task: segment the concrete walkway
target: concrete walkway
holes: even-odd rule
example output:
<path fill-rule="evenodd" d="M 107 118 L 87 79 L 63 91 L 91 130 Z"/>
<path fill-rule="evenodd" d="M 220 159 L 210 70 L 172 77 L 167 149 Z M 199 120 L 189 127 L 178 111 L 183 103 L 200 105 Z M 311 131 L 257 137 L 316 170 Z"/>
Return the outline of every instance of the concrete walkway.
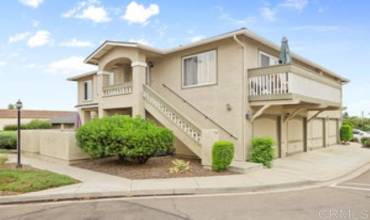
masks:
<path fill-rule="evenodd" d="M 82 183 L 68 186 L 14 196 L 0 197 L 0 203 L 22 200 L 23 201 L 32 200 L 36 198 L 52 199 L 61 198 L 71 198 L 118 196 L 155 195 L 190 194 L 199 193 L 219 193 L 237 191 L 254 191 L 301 186 L 328 181 L 341 177 L 354 171 L 370 163 L 370 149 L 361 148 L 359 144 L 353 144 L 349 145 L 339 145 L 305 153 L 294 155 L 286 158 L 275 160 L 274 165 L 272 169 L 255 169 L 244 174 L 227 176 L 194 177 L 163 179 L 131 180 L 102 173 L 96 172 L 74 167 L 27 157 L 23 158 L 23 163 L 28 164 L 40 169 L 45 169 L 70 176 L 81 181 Z"/>

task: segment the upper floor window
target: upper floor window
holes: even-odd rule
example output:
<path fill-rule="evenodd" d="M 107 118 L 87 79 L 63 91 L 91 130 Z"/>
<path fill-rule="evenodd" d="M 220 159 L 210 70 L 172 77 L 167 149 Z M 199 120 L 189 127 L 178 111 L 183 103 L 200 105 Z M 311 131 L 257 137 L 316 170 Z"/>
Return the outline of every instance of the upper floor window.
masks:
<path fill-rule="evenodd" d="M 217 55 L 216 50 L 209 51 L 188 56 L 182 58 L 182 87 L 192 87 L 206 85 L 216 84 L 217 72 Z"/>
<path fill-rule="evenodd" d="M 279 60 L 278 58 L 266 53 L 260 51 L 259 54 L 259 59 L 260 67 L 266 67 L 279 64 Z"/>
<path fill-rule="evenodd" d="M 92 100 L 92 80 L 87 80 L 89 81 L 85 81 L 83 84 L 84 88 L 84 99 L 85 101 Z"/>
<path fill-rule="evenodd" d="M 108 84 L 109 86 L 114 85 L 115 81 L 115 77 L 113 76 L 115 76 L 113 72 L 109 72 L 108 75 Z"/>

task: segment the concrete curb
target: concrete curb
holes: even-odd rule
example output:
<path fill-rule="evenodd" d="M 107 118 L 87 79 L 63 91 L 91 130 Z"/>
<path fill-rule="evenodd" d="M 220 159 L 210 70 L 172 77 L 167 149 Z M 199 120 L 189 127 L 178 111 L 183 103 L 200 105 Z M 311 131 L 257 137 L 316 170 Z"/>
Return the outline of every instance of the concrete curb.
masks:
<path fill-rule="evenodd" d="M 0 205 L 11 205 L 18 204 L 37 203 L 50 202 L 67 201 L 90 200 L 114 198 L 146 197 L 153 196 L 170 196 L 193 195 L 218 194 L 229 193 L 264 193 L 274 191 L 284 191 L 320 187 L 330 185 L 336 182 L 349 180 L 358 176 L 370 169 L 370 162 L 364 165 L 343 175 L 327 180 L 319 181 L 311 180 L 307 180 L 287 183 L 255 186 L 231 187 L 211 188 L 195 188 L 173 189 L 144 190 L 130 191 L 119 191 L 92 193 L 81 193 L 63 194 L 40 196 L 29 196 L 25 195 L 21 196 L 6 196 L 0 197 Z"/>
<path fill-rule="evenodd" d="M 215 188 L 181 189 L 171 189 L 149 190 L 132 191 L 110 192 L 86 193 L 59 194 L 55 195 L 35 196 L 3 196 L 3 198 L 0 197 L 0 205 L 10 205 L 19 204 L 36 203 L 51 202 L 66 201 L 89 200 L 96 199 L 119 198 L 159 196 L 199 195 L 204 194 L 218 194 L 227 193 L 250 192 L 256 192 L 268 190 L 284 189 L 298 187 L 306 185 L 311 185 L 318 182 L 312 181 L 298 181 L 300 182 L 267 185 L 247 187 L 229 187 Z"/>

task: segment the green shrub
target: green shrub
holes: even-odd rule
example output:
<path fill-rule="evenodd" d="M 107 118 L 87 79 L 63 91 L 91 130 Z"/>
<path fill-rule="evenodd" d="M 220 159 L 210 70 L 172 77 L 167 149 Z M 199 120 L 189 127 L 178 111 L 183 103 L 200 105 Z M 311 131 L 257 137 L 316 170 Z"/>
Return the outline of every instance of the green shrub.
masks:
<path fill-rule="evenodd" d="M 5 164 L 5 163 L 8 159 L 7 155 L 1 154 L 0 155 L 0 166 Z"/>
<path fill-rule="evenodd" d="M 346 123 L 347 124 L 343 124 L 340 129 L 340 138 L 342 142 L 346 143 L 352 140 L 352 126 L 350 124 Z"/>
<path fill-rule="evenodd" d="M 226 170 L 230 165 L 234 156 L 234 144 L 228 141 L 218 141 L 214 143 L 212 150 L 212 169 L 217 172 Z"/>
<path fill-rule="evenodd" d="M 137 163 L 144 163 L 151 157 L 159 153 L 168 153 L 173 152 L 173 142 L 174 138 L 172 132 L 165 128 L 156 126 L 155 124 L 146 120 L 139 118 L 132 118 L 128 116 L 118 116 L 107 117 L 100 119 L 95 119 L 85 124 L 78 129 L 76 136 L 79 146 L 88 154 L 93 158 L 98 158 L 117 155 L 122 161 Z"/>
<path fill-rule="evenodd" d="M 0 132 L 0 149 L 16 149 L 17 138 L 16 133 L 17 132 L 11 131 L 4 131 Z"/>
<path fill-rule="evenodd" d="M 362 137 L 361 140 L 361 144 L 362 142 L 363 147 L 370 147 L 370 137 Z"/>
<path fill-rule="evenodd" d="M 41 129 L 48 129 L 52 128 L 52 126 L 50 122 L 42 120 L 33 120 L 28 123 L 25 124 L 21 124 L 21 129 L 24 130 Z M 11 125 L 5 125 L 3 129 L 5 131 L 13 131 L 17 130 L 17 125 L 13 124 Z"/>
<path fill-rule="evenodd" d="M 25 125 L 25 129 L 31 130 L 34 129 L 48 129 L 52 128 L 52 126 L 50 122 L 49 121 L 37 120 L 33 120 Z"/>
<path fill-rule="evenodd" d="M 251 155 L 251 159 L 250 159 L 252 162 L 261 163 L 265 166 L 269 168 L 273 167 L 272 166 L 272 161 L 274 157 L 274 150 L 273 146 L 274 142 L 271 138 L 264 138 L 258 137 L 260 138 L 253 138 L 252 143 Z"/>

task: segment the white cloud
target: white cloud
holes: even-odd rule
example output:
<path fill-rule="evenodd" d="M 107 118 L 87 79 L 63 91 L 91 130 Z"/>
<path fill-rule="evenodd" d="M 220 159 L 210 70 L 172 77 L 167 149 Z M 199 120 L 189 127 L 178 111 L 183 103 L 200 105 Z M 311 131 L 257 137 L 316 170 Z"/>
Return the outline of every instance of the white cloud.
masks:
<path fill-rule="evenodd" d="M 82 41 L 75 38 L 72 39 L 67 41 L 65 41 L 60 43 L 60 46 L 63 47 L 78 47 L 82 48 L 87 47 L 91 47 L 94 45 L 91 42 L 87 41 Z"/>
<path fill-rule="evenodd" d="M 9 37 L 8 42 L 10 43 L 14 43 L 22 41 L 27 39 L 30 35 L 30 33 L 28 32 L 21 32 L 23 33 L 18 33 Z"/>
<path fill-rule="evenodd" d="M 83 63 L 84 57 L 72 56 L 63 59 L 57 60 L 49 64 L 47 68 L 48 72 L 56 74 L 71 75 L 89 71 L 96 69 L 96 67 L 95 66 Z"/>
<path fill-rule="evenodd" d="M 92 0 L 88 1 L 82 1 L 80 2 L 74 7 L 68 11 L 62 14 L 62 17 L 69 18 L 74 18 L 90 20 L 96 23 L 100 23 L 109 22 L 111 19 L 108 14 L 106 10 L 103 6 L 101 6 L 100 2 L 96 0 Z"/>
<path fill-rule="evenodd" d="M 244 25 L 248 25 L 255 22 L 255 17 L 247 17 L 240 19 L 235 18 L 231 16 L 227 13 L 226 13 L 222 7 L 217 7 L 220 13 L 219 19 L 223 20 L 224 21 L 232 24 L 235 25 L 239 26 Z"/>
<path fill-rule="evenodd" d="M 196 35 L 198 36 L 194 36 L 190 38 L 191 43 L 192 42 L 196 42 L 201 40 L 205 38 L 205 36 L 201 35 Z"/>
<path fill-rule="evenodd" d="M 132 39 L 134 38 L 127 40 L 130 42 L 137 43 L 149 46 L 151 46 L 151 43 L 150 43 L 146 40 L 142 38 L 140 39 Z"/>
<path fill-rule="evenodd" d="M 38 31 L 32 36 L 28 39 L 27 45 L 32 48 L 37 47 L 43 46 L 49 43 L 51 39 L 51 33 L 45 30 L 41 30 L 39 31 Z"/>
<path fill-rule="evenodd" d="M 43 1 L 44 0 L 20 0 L 18 1 L 25 5 L 33 8 L 37 8 Z"/>
<path fill-rule="evenodd" d="M 6 62 L 2 61 L 0 61 L 0 67 L 2 67 L 6 65 Z"/>
<path fill-rule="evenodd" d="M 277 17 L 276 19 L 276 11 L 273 9 L 266 6 L 260 9 L 260 13 L 263 18 L 271 22 L 276 21 Z"/>
<path fill-rule="evenodd" d="M 39 21 L 35 20 L 32 20 L 32 27 L 37 28 L 39 25 Z"/>
<path fill-rule="evenodd" d="M 122 17 L 123 19 L 128 21 L 130 23 L 147 24 L 149 21 L 150 17 L 154 16 L 158 14 L 159 14 L 159 6 L 156 4 L 150 4 L 146 9 L 144 5 L 136 3 L 137 2 L 133 1 L 132 2 L 128 4 L 126 8 L 125 13 Z"/>
<path fill-rule="evenodd" d="M 305 25 L 301 26 L 293 27 L 292 30 L 301 31 L 307 31 L 324 32 L 331 32 L 340 31 L 342 28 L 340 26 L 336 25 Z"/>
<path fill-rule="evenodd" d="M 297 10 L 303 10 L 307 5 L 309 1 L 307 0 L 285 0 L 284 2 L 280 4 L 281 6 L 294 9 Z"/>

